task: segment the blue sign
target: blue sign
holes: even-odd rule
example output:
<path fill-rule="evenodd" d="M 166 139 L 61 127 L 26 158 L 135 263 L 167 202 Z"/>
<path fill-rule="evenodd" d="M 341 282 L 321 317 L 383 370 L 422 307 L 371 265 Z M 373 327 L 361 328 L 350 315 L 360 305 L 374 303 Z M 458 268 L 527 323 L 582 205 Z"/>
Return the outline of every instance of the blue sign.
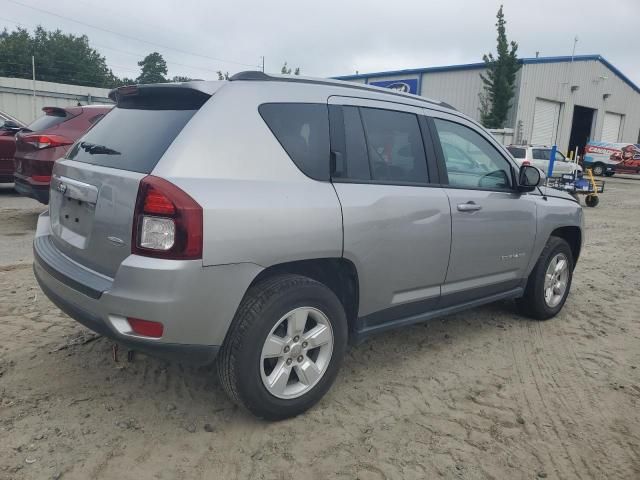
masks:
<path fill-rule="evenodd" d="M 418 89 L 418 79 L 400 79 L 396 80 L 380 81 L 368 82 L 369 85 L 387 88 L 398 91 L 404 93 L 419 94 Z"/>

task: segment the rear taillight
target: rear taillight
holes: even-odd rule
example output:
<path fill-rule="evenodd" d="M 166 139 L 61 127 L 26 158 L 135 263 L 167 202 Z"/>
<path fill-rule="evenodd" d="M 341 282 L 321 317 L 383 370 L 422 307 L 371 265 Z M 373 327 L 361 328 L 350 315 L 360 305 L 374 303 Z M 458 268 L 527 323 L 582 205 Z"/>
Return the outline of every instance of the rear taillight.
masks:
<path fill-rule="evenodd" d="M 146 176 L 140 183 L 135 209 L 132 242 L 132 253 L 145 256 L 170 259 L 202 259 L 203 223 L 203 214 L 201 206 L 190 196 L 173 184 L 163 179 L 152 176 Z"/>
<path fill-rule="evenodd" d="M 47 183 L 49 183 L 51 180 L 51 175 L 35 175 L 35 174 L 31 176 L 32 180 L 36 182 Z"/>
<path fill-rule="evenodd" d="M 37 149 L 42 149 L 61 146 L 71 145 L 73 141 L 67 138 L 60 135 L 46 135 L 30 134 L 19 137 L 22 142 L 23 142 L 31 145 Z"/>

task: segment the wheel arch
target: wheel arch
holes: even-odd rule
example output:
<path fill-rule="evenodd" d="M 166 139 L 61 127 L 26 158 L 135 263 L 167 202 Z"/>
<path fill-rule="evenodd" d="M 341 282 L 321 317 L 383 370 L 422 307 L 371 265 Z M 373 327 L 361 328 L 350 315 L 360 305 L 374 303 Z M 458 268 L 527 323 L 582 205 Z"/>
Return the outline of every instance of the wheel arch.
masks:
<path fill-rule="evenodd" d="M 582 242 L 582 232 L 579 226 L 562 226 L 564 227 L 559 227 L 552 231 L 550 235 L 564 239 L 570 246 L 572 252 L 574 268 L 576 265 L 581 252 Z"/>
<path fill-rule="evenodd" d="M 295 274 L 308 277 L 325 285 L 332 290 L 344 307 L 348 323 L 350 338 L 354 332 L 359 306 L 359 283 L 357 269 L 352 262 L 344 258 L 317 258 L 281 263 L 270 266 L 261 271 L 250 284 L 249 288 L 263 281 L 276 275 L 287 274 Z"/>

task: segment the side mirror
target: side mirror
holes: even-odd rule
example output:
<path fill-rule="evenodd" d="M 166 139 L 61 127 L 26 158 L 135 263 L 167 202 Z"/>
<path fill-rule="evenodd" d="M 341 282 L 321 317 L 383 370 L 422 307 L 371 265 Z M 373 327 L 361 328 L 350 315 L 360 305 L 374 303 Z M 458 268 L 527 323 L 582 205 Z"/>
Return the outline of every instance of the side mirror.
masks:
<path fill-rule="evenodd" d="M 541 184 L 541 180 L 542 180 L 540 172 L 536 167 L 529 165 L 524 165 L 519 169 L 518 184 L 518 190 L 524 192 L 529 192 L 534 190 L 537 186 Z"/>

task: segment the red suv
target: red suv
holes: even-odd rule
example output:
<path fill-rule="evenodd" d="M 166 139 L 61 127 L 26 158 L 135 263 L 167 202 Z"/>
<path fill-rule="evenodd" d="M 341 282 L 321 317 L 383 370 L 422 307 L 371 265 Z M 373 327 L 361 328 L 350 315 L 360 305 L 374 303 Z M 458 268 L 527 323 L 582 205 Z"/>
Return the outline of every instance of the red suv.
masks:
<path fill-rule="evenodd" d="M 47 205 L 49 201 L 49 186 L 54 162 L 65 155 L 70 146 L 114 107 L 107 105 L 91 105 L 65 108 L 59 107 L 43 107 L 44 114 L 16 135 L 15 168 L 14 174 L 15 188 L 20 194 L 33 198 Z"/>
<path fill-rule="evenodd" d="M 0 112 L 0 183 L 13 183 L 14 179 L 14 165 L 15 141 L 15 134 L 25 125 L 7 114 Z"/>

